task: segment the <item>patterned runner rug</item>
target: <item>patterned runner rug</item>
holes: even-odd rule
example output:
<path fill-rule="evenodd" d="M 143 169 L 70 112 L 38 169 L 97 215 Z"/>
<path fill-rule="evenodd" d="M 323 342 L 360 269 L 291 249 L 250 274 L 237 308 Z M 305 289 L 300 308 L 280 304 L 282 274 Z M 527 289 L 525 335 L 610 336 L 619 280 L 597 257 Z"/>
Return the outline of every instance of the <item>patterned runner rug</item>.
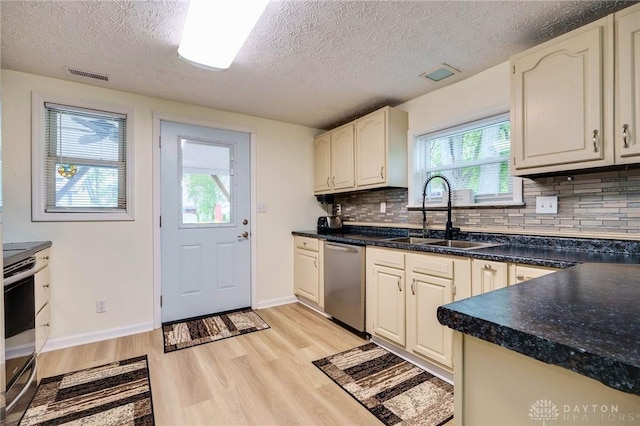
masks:
<path fill-rule="evenodd" d="M 20 426 L 66 424 L 72 422 L 76 424 L 105 425 L 154 425 L 154 419 L 147 359 L 145 355 L 139 357 L 48 378 L 42 379 L 34 397 L 20 423 Z"/>
<path fill-rule="evenodd" d="M 358 401 L 382 422 L 387 425 L 412 425 L 431 426 L 442 425 L 453 418 L 453 386 L 380 347 L 373 343 L 365 345 L 312 362 L 317 367 Z"/>
<path fill-rule="evenodd" d="M 268 324 L 256 313 L 250 308 L 243 309 L 167 323 L 163 323 L 164 349 L 165 353 L 187 348 L 227 338 L 249 333 L 270 328 Z"/>

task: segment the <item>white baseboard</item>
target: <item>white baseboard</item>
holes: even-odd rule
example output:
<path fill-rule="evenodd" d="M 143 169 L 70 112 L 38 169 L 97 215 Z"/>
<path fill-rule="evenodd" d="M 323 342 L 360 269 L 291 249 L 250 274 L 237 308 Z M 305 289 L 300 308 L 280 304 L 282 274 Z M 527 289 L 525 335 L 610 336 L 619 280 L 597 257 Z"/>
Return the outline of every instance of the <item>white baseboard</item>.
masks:
<path fill-rule="evenodd" d="M 106 340 L 150 331 L 154 329 L 152 321 L 129 326 L 73 335 L 51 339 L 46 342 L 41 352 L 46 352 Z"/>
<path fill-rule="evenodd" d="M 436 365 L 418 357 L 381 339 L 372 336 L 371 341 L 391 352 L 403 359 L 423 369 L 437 377 L 451 384 L 454 384 L 453 379 L 453 374 Z"/>
<path fill-rule="evenodd" d="M 263 309 L 282 305 L 294 303 L 299 300 L 294 296 L 288 296 L 286 297 L 274 299 L 258 302 L 254 309 Z"/>

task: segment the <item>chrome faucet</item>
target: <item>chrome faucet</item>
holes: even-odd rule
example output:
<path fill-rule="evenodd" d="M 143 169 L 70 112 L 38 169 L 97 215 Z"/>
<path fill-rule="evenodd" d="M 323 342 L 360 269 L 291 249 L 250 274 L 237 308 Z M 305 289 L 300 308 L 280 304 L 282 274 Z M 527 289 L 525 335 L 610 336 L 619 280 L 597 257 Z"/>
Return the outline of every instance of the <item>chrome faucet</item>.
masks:
<path fill-rule="evenodd" d="M 447 220 L 445 228 L 445 239 L 449 240 L 453 239 L 453 231 L 459 231 L 459 228 L 453 228 L 452 223 L 452 205 L 451 198 L 452 194 L 451 190 L 451 186 L 448 180 L 444 176 L 436 174 L 437 175 L 433 175 L 427 179 L 424 185 L 422 195 L 423 234 L 426 228 L 426 212 L 425 203 L 427 187 L 430 181 L 436 178 L 442 179 L 445 183 L 447 187 L 448 196 L 447 211 Z"/>

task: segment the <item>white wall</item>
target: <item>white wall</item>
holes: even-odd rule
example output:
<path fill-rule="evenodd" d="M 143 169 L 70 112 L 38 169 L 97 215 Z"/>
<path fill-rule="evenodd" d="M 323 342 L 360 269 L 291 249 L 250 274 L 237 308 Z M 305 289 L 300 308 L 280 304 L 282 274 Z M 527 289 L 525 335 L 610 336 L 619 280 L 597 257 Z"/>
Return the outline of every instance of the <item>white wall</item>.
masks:
<path fill-rule="evenodd" d="M 293 293 L 293 255 L 291 230 L 315 228 L 315 220 L 322 212 L 312 193 L 312 139 L 318 130 L 245 115 L 219 111 L 165 100 L 6 70 L 2 70 L 2 118 L 4 205 L 2 230 L 4 242 L 53 240 L 51 269 L 52 291 L 52 341 L 89 340 L 93 336 L 151 327 L 153 319 L 153 271 L 152 116 L 154 112 L 250 128 L 257 133 L 257 201 L 268 205 L 268 213 L 258 214 L 253 233 L 257 246 L 257 305 L 266 305 L 291 297 Z M 135 110 L 134 144 L 135 184 L 135 222 L 31 222 L 31 91 L 71 96 L 93 102 L 130 106 Z M 95 314 L 95 301 L 100 298 L 108 299 L 108 313 Z"/>
<path fill-rule="evenodd" d="M 408 112 L 409 130 L 409 135 L 418 135 L 448 127 L 503 112 L 509 111 L 510 91 L 509 62 L 505 62 L 466 79 L 416 98 L 398 106 L 398 108 Z"/>

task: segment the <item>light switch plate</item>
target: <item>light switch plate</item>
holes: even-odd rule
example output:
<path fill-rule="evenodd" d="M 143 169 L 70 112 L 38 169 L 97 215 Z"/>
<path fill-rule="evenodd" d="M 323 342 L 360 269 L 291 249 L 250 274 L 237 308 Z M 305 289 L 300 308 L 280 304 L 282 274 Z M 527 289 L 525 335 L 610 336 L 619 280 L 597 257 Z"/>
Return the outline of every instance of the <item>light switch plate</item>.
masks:
<path fill-rule="evenodd" d="M 536 196 L 536 213 L 541 214 L 557 214 L 558 210 L 558 196 Z"/>
<path fill-rule="evenodd" d="M 382 201 L 381 203 L 380 201 L 380 213 L 386 213 L 386 202 Z"/>
<path fill-rule="evenodd" d="M 267 213 L 267 204 L 265 203 L 258 203 L 257 206 L 257 213 Z"/>

